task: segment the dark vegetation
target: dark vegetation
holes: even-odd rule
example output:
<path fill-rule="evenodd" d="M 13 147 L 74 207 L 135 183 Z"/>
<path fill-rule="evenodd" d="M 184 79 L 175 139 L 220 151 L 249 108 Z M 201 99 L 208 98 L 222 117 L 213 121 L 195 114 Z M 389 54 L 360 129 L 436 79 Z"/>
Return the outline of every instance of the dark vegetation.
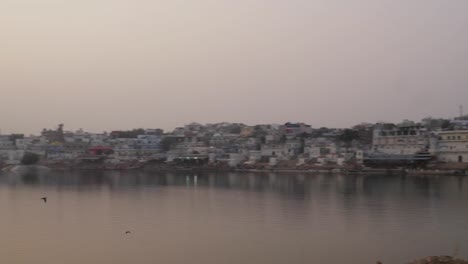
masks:
<path fill-rule="evenodd" d="M 26 152 L 23 157 L 21 161 L 21 164 L 24 165 L 34 165 L 38 163 L 40 159 L 40 156 L 34 153 L 28 152 Z"/>

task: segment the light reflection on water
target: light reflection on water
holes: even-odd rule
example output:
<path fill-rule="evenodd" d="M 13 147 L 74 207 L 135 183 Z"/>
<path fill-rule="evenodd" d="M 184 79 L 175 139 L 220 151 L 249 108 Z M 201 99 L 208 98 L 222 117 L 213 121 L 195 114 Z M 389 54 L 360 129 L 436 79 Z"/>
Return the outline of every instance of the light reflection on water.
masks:
<path fill-rule="evenodd" d="M 32 173 L 24 175 L 0 174 L 0 263 L 263 263 L 374 263 L 377 259 L 389 263 L 401 263 L 428 255 L 451 255 L 458 246 L 460 257 L 468 257 L 468 178 L 442 176 L 436 177 L 372 176 L 335 175 L 220 173 L 189 174 L 185 173 L 111 172 L 66 172 Z M 44 196 L 50 197 L 46 205 L 39 198 Z M 123 234 L 128 230 L 133 232 L 129 235 Z"/>

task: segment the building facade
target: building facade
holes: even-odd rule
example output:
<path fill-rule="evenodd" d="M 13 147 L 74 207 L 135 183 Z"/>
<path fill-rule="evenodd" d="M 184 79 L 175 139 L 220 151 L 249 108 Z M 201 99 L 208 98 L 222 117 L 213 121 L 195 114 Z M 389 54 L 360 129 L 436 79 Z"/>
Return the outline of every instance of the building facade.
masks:
<path fill-rule="evenodd" d="M 373 135 L 373 151 L 376 152 L 391 155 L 412 155 L 422 151 L 430 151 L 430 135 L 425 127 L 420 125 L 403 126 L 399 126 L 392 124 L 379 124 L 374 128 Z"/>
<path fill-rule="evenodd" d="M 437 154 L 438 160 L 444 162 L 468 162 L 468 130 L 457 130 L 453 131 L 444 131 L 438 133 Z"/>

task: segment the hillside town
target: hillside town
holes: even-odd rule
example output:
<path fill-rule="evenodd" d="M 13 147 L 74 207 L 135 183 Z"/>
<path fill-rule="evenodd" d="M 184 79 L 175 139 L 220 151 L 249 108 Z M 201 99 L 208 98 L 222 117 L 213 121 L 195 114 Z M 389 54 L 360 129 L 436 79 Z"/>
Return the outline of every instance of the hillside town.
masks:
<path fill-rule="evenodd" d="M 21 134 L 0 135 L 0 165 L 4 170 L 16 165 L 36 163 L 54 169 L 113 169 L 118 170 L 148 168 L 164 170 L 169 169 L 189 170 L 194 169 L 219 170 L 334 170 L 359 171 L 368 168 L 381 169 L 448 170 L 465 173 L 468 168 L 468 115 L 450 119 L 425 118 L 419 122 L 406 120 L 398 124 L 386 123 L 362 123 L 346 129 L 338 129 L 322 127 L 316 128 L 304 123 L 267 124 L 251 126 L 239 123 L 225 123 L 207 124 L 191 123 L 168 132 L 158 129 L 138 129 L 106 132 L 102 133 L 90 133 L 83 130 L 68 131 L 62 123 L 53 129 L 43 129 L 39 135 L 26 136 Z M 31 161 L 30 156 L 38 157 Z"/>

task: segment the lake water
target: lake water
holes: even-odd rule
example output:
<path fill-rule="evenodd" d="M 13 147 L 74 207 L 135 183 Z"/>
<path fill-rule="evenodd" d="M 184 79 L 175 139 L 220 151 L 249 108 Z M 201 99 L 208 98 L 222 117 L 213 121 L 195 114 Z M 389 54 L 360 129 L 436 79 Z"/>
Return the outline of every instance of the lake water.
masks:
<path fill-rule="evenodd" d="M 430 255 L 451 255 L 455 253 L 460 257 L 468 258 L 468 178 L 443 176 L 435 177 L 310 175 L 306 174 L 270 174 L 230 173 L 208 174 L 125 172 L 51 172 L 38 175 L 33 173 L 28 175 L 0 174 L 0 263 L 17 263 L 78 264 L 89 263 L 110 264 L 121 263 L 228 264 L 341 263 L 354 264 L 375 263 L 377 259 L 387 263 L 401 263 Z M 44 196 L 49 197 L 46 204 L 40 198 Z"/>

